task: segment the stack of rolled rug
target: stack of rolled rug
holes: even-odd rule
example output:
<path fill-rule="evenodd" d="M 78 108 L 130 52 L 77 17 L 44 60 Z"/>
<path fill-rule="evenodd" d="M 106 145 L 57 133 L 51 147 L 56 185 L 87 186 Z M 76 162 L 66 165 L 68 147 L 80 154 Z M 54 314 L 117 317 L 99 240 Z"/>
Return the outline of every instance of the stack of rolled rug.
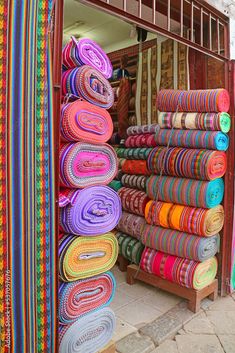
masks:
<path fill-rule="evenodd" d="M 61 107 L 61 132 L 62 144 L 60 154 L 60 179 L 61 185 L 59 202 L 60 210 L 59 265 L 60 284 L 59 293 L 59 320 L 60 324 L 59 341 L 59 353 L 69 352 L 92 353 L 98 352 L 111 340 L 115 327 L 115 316 L 111 309 L 107 308 L 114 296 L 116 285 L 115 279 L 109 270 L 114 266 L 118 255 L 118 241 L 112 231 L 118 223 L 122 212 L 120 199 L 116 191 L 107 186 L 117 174 L 118 168 L 118 163 L 115 151 L 107 142 L 111 137 L 113 132 L 113 123 L 107 109 L 113 105 L 113 91 L 107 79 L 112 76 L 112 66 L 107 56 L 96 43 L 88 39 L 77 40 L 72 38 L 71 42 L 64 47 L 63 54 L 63 66 L 66 70 L 63 74 L 62 81 L 63 93 L 68 99 L 73 95 L 73 102 L 69 101 Z"/>

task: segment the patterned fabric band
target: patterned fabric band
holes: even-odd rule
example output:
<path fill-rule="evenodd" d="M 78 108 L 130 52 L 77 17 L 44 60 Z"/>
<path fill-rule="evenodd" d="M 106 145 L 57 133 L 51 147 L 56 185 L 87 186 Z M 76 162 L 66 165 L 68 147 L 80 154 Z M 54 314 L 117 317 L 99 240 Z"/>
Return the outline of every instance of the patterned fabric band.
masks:
<path fill-rule="evenodd" d="M 144 248 L 144 245 L 138 240 L 121 232 L 116 232 L 116 236 L 118 240 L 119 248 L 119 254 L 121 255 L 132 263 L 139 265 Z"/>
<path fill-rule="evenodd" d="M 71 282 L 79 279 L 83 279 L 103 273 L 107 271 L 113 267 L 118 257 L 118 244 L 114 234 L 110 232 L 96 237 L 77 237 L 73 235 L 66 235 L 59 240 L 59 271 L 61 280 L 67 282 Z"/>
<path fill-rule="evenodd" d="M 147 176 L 143 176 L 133 175 L 124 174 L 121 179 L 121 182 L 124 187 L 137 189 L 143 191 L 147 190 L 146 189 Z"/>
<path fill-rule="evenodd" d="M 114 96 L 112 88 L 109 82 L 104 78 L 100 72 L 89 66 L 85 65 L 78 68 L 72 69 L 65 71 L 62 75 L 62 93 L 65 97 L 67 94 L 71 94 L 80 97 L 89 102 L 100 107 L 108 109 L 113 105 L 114 101 Z"/>
<path fill-rule="evenodd" d="M 149 200 L 149 199 L 145 192 L 123 187 L 118 192 L 119 195 L 121 200 L 122 206 L 123 209 L 130 212 L 135 214 L 144 216 L 145 209 L 146 205 Z"/>
<path fill-rule="evenodd" d="M 92 311 L 96 311 L 102 307 L 107 306 L 112 302 L 115 292 L 116 286 L 116 282 L 114 277 L 111 272 L 107 272 L 98 276 L 93 277 L 83 280 L 79 280 L 74 282 L 68 283 L 63 283 L 61 282 L 59 290 L 59 321 L 61 325 L 67 325 L 71 324 L 79 318 L 84 315 Z"/>
<path fill-rule="evenodd" d="M 223 227 L 224 221 L 224 211 L 223 206 L 219 205 L 210 209 L 190 207 L 188 206 L 178 205 L 171 203 L 167 203 L 159 201 L 149 201 L 145 209 L 145 218 L 147 223 L 168 228 L 174 229 L 185 232 L 198 235 L 203 236 L 209 237 L 216 234 L 220 232 Z"/>
<path fill-rule="evenodd" d="M 199 236 L 181 232 L 174 230 L 150 225 L 146 225 L 143 231 L 141 240 L 144 245 L 155 250 L 158 250 L 166 253 L 184 258 L 186 258 L 201 262 L 206 260 L 212 257 L 218 252 L 219 248 L 220 239 L 218 234 L 210 237 L 199 237 Z"/>
<path fill-rule="evenodd" d="M 117 180 L 112 180 L 111 183 L 110 182 L 108 186 L 117 192 L 123 185 L 122 185 L 121 181 Z"/>
<path fill-rule="evenodd" d="M 128 127 L 127 131 L 127 135 L 129 136 L 134 135 L 151 134 L 155 134 L 159 131 L 160 127 L 158 124 L 153 124 L 149 125 L 144 125 L 140 126 L 136 125 L 137 126 L 132 126 Z"/>
<path fill-rule="evenodd" d="M 118 194 L 110 188 L 106 186 L 93 186 L 80 190 L 62 189 L 60 193 L 59 205 L 60 207 L 60 226 L 65 233 L 71 233 L 76 235 L 91 236 L 99 235 L 110 231 L 115 228 L 121 216 L 121 203 Z"/>
<path fill-rule="evenodd" d="M 195 179 L 207 180 L 211 180 L 222 177 L 225 174 L 227 165 L 226 156 L 225 152 L 219 151 L 204 150 L 196 149 L 192 149 L 172 147 L 168 149 L 167 147 L 155 147 L 149 155 L 147 162 L 147 166 L 150 171 L 155 174 L 160 174 L 162 168 L 162 164 L 164 160 L 163 173 L 164 175 L 168 175 L 181 177 L 185 177 Z"/>
<path fill-rule="evenodd" d="M 148 147 L 156 147 L 155 136 L 154 134 L 143 134 L 141 135 L 137 135 L 129 136 L 125 141 L 125 147 L 128 148 Z"/>
<path fill-rule="evenodd" d="M 156 195 L 158 195 L 158 200 L 166 202 L 171 202 L 176 204 L 180 204 L 188 206 L 200 207 L 205 208 L 211 208 L 216 206 L 220 204 L 223 199 L 224 193 L 224 183 L 222 178 L 216 179 L 210 182 L 179 178 L 169 177 L 164 176 L 162 177 L 156 176 L 152 176 L 147 179 L 146 190 L 148 195 L 152 200 L 156 200 Z"/>
<path fill-rule="evenodd" d="M 122 172 L 126 174 L 137 175 L 149 175 L 152 173 L 148 170 L 147 165 L 147 161 L 145 160 L 125 160 L 125 161 L 122 166 Z"/>
<path fill-rule="evenodd" d="M 195 90 L 184 91 L 178 90 L 174 90 L 171 89 L 167 90 L 162 90 L 158 93 L 157 100 L 157 108 L 162 112 L 177 112 L 177 108 L 179 112 L 228 112 L 230 105 L 230 97 L 228 91 L 224 89 Z"/>
<path fill-rule="evenodd" d="M 117 229 L 121 232 L 125 233 L 134 237 L 140 240 L 142 236 L 143 230 L 146 224 L 146 222 L 144 218 L 140 216 L 135 215 L 124 211 L 120 220 L 116 228 Z"/>
<path fill-rule="evenodd" d="M 217 272 L 218 264 L 217 259 L 213 257 L 203 262 L 198 262 L 191 260 L 166 254 L 146 247 L 142 255 L 141 262 L 141 269 L 147 272 L 155 275 L 167 280 L 188 288 L 193 288 L 199 290 L 207 286 L 212 283 L 215 278 Z"/>
<path fill-rule="evenodd" d="M 60 179 L 63 186 L 74 188 L 82 188 L 97 185 L 107 185 L 115 176 L 118 170 L 116 154 L 112 147 L 107 144 L 99 144 L 77 143 L 63 145 L 60 151 Z"/>
<path fill-rule="evenodd" d="M 85 64 L 90 66 L 98 70 L 104 77 L 108 79 L 112 76 L 113 70 L 110 60 L 106 54 L 98 44 L 92 40 L 87 38 L 82 38 L 77 41 L 75 37 L 72 37 L 70 42 L 63 48 L 62 57 L 63 66 L 67 69 L 78 67 Z"/>
<path fill-rule="evenodd" d="M 149 157 L 148 156 L 152 150 L 152 148 L 119 148 L 117 149 L 116 150 L 117 156 L 120 158 L 124 158 L 130 160 L 145 160 Z"/>
<path fill-rule="evenodd" d="M 82 317 L 75 322 L 71 325 L 66 326 L 60 330 L 59 337 L 59 341 L 60 345 L 59 349 L 59 353 L 63 353 L 67 352 L 72 353 L 96 353 L 109 343 L 114 333 L 116 323 L 115 319 L 115 315 L 111 309 L 107 308 L 102 309 L 88 314 Z"/>

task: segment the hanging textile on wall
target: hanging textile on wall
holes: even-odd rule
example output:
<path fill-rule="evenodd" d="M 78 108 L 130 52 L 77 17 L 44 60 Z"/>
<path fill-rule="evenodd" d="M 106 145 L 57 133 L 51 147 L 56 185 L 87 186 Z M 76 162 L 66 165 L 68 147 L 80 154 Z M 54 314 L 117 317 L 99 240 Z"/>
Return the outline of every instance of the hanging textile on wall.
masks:
<path fill-rule="evenodd" d="M 45 1 L 39 0 L 26 1 L 6 0 L 1 2 L 0 13 L 0 142 L 0 196 L 1 204 L 0 225 L 0 353 L 8 352 L 15 353 L 56 353 L 56 294 L 55 228 L 54 189 L 54 167 L 52 103 L 52 74 L 49 35 L 50 16 L 52 11 L 52 0 Z"/>
<path fill-rule="evenodd" d="M 174 43 L 172 39 L 169 39 L 161 43 L 161 76 L 160 87 L 161 89 L 165 88 L 166 89 L 173 88 L 174 86 L 174 61 L 173 63 L 174 57 Z"/>
<path fill-rule="evenodd" d="M 183 44 L 179 43 L 178 44 L 178 87 L 176 88 L 184 90 L 187 89 L 188 89 L 188 47 Z"/>

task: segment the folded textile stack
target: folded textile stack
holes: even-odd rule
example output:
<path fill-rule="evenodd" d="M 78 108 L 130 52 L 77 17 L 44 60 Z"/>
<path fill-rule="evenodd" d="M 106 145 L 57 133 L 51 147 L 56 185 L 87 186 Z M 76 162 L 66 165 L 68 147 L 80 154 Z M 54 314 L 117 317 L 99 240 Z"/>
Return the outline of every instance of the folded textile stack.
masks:
<path fill-rule="evenodd" d="M 112 66 L 107 56 L 97 44 L 89 39 L 82 39 L 78 41 L 73 37 L 71 42 L 64 47 L 63 54 L 63 67 L 67 69 L 63 74 L 62 79 L 63 94 L 69 98 L 72 96 L 77 99 L 62 106 L 61 113 L 61 135 L 63 142 L 60 153 L 60 176 L 61 186 L 59 204 L 60 208 L 59 273 L 61 282 L 59 290 L 59 319 L 60 325 L 59 339 L 60 343 L 59 352 L 84 352 L 95 353 L 104 347 L 112 337 L 115 326 L 115 317 L 113 311 L 107 308 L 114 296 L 116 285 L 113 275 L 109 271 L 114 265 L 118 256 L 118 244 L 115 234 L 111 232 L 119 222 L 122 212 L 120 199 L 116 191 L 107 186 L 114 178 L 118 171 L 118 160 L 114 149 L 106 143 L 111 138 L 113 131 L 113 124 L 110 115 L 106 109 L 112 106 L 114 99 L 113 91 L 107 79 L 112 76 Z"/>

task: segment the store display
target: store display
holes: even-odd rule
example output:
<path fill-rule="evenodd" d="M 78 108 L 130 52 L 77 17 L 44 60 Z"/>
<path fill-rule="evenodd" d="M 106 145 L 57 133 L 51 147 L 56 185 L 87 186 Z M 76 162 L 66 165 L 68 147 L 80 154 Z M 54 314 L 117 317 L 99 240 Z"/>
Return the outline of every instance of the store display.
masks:
<path fill-rule="evenodd" d="M 147 190 L 146 189 L 147 176 L 135 175 L 124 174 L 121 179 L 121 182 L 124 187 L 137 189 L 143 191 Z"/>
<path fill-rule="evenodd" d="M 145 192 L 133 189 L 122 187 L 118 192 L 120 199 L 121 199 L 122 207 L 125 211 L 128 211 L 135 214 L 144 216 L 145 209 L 146 205 L 149 200 L 149 199 Z"/>
<path fill-rule="evenodd" d="M 146 247 L 142 255 L 141 262 L 141 269 L 147 272 L 158 276 L 171 282 L 177 283 L 181 286 L 194 289 L 199 290 L 209 285 L 215 278 L 217 272 L 218 264 L 216 257 L 213 257 L 207 260 L 202 262 L 198 262 L 191 260 L 170 255 Z"/>
<path fill-rule="evenodd" d="M 216 234 L 220 232 L 223 227 L 224 221 L 224 210 L 222 205 L 219 205 L 210 209 L 192 207 L 180 205 L 158 201 L 149 201 L 145 209 L 145 218 L 148 224 L 160 226 L 167 228 L 175 229 L 181 231 L 199 235 L 209 237 Z"/>
<path fill-rule="evenodd" d="M 152 176 L 148 178 L 146 186 L 146 191 L 150 199 L 155 200 L 157 195 L 158 200 L 166 202 L 171 202 L 188 206 L 200 207 L 205 208 L 210 208 L 214 207 L 218 205 L 222 202 L 224 194 L 224 182 L 222 178 L 219 178 L 209 182 L 207 181 L 179 178 L 163 176 Z"/>
<path fill-rule="evenodd" d="M 97 185 L 107 185 L 115 176 L 118 170 L 116 154 L 112 147 L 107 144 L 97 144 L 83 143 L 77 142 L 79 143 L 67 144 L 62 145 L 60 153 L 60 175 L 61 185 L 72 188 L 82 188 Z"/>
<path fill-rule="evenodd" d="M 59 243 L 59 270 L 61 281 L 70 282 L 80 279 L 85 279 L 100 274 L 109 270 L 113 267 L 117 259 L 118 253 L 118 243 L 113 233 L 109 232 L 98 236 L 88 237 L 77 237 L 71 234 L 63 236 Z"/>
<path fill-rule="evenodd" d="M 67 352 L 72 353 L 95 353 L 108 344 L 112 337 L 114 333 L 115 327 L 115 316 L 112 310 L 108 308 L 104 308 L 94 312 L 90 313 L 80 318 L 75 322 L 71 325 L 66 326 L 61 328 L 59 334 L 59 353 L 63 353 Z"/>
<path fill-rule="evenodd" d="M 128 137 L 125 141 L 125 147 L 128 148 L 148 147 L 155 147 L 156 145 L 155 141 L 154 134 L 145 133 L 147 134 L 134 135 L 128 136 Z"/>
<path fill-rule="evenodd" d="M 167 89 L 165 90 L 160 90 L 157 96 L 157 108 L 162 112 L 176 112 L 177 110 L 180 112 L 196 112 L 201 113 L 220 112 L 228 112 L 230 105 L 230 97 L 228 91 L 224 89 L 193 90 L 186 91 L 180 90 Z"/>
<path fill-rule="evenodd" d="M 112 88 L 110 84 L 103 76 L 100 72 L 89 66 L 85 65 L 78 68 L 72 69 L 65 71 L 62 75 L 62 92 L 64 96 L 71 94 L 80 97 L 94 105 L 104 108 L 109 109 L 113 105 L 114 101 L 114 96 Z"/>
<path fill-rule="evenodd" d="M 59 201 L 60 213 L 60 228 L 66 233 L 71 233 L 75 235 L 90 236 L 99 235 L 110 231 L 115 228 L 121 216 L 121 203 L 117 193 L 107 186 L 94 186 L 93 187 L 89 187 L 80 190 L 72 189 L 61 189 Z"/>
<path fill-rule="evenodd" d="M 144 227 L 145 227 L 146 223 L 145 218 L 134 214 L 123 211 L 122 216 L 116 228 L 119 231 L 125 233 L 134 237 L 140 240 L 142 236 Z"/>
<path fill-rule="evenodd" d="M 122 166 L 122 172 L 126 174 L 141 175 L 149 175 L 152 173 L 148 170 L 147 165 L 147 161 L 145 160 L 125 160 L 125 161 Z"/>
<path fill-rule="evenodd" d="M 180 257 L 189 259 L 201 262 L 207 260 L 215 255 L 219 250 L 220 239 L 218 234 L 210 237 L 201 237 L 187 233 L 180 232 L 176 230 L 169 229 L 156 226 L 146 225 L 143 230 L 141 238 L 142 243 L 149 248 Z"/>
<path fill-rule="evenodd" d="M 219 178 L 225 174 L 227 166 L 226 156 L 225 152 L 197 149 L 192 149 L 173 147 L 169 148 L 163 147 L 155 147 L 149 155 L 147 162 L 147 167 L 150 172 L 156 174 L 160 174 L 162 170 L 164 175 L 174 176 L 205 180 L 211 180 Z"/>
<path fill-rule="evenodd" d="M 118 241 L 119 247 L 119 254 L 132 263 L 139 265 L 144 248 L 144 245 L 138 240 L 137 239 L 120 232 L 117 232 L 116 235 Z"/>
<path fill-rule="evenodd" d="M 123 158 L 131 160 L 146 160 L 149 154 L 152 150 L 151 148 L 118 148 L 116 151 L 117 155 L 119 158 Z"/>
<path fill-rule="evenodd" d="M 73 282 L 68 283 L 62 282 L 60 283 L 59 292 L 59 321 L 61 325 L 70 325 L 82 316 L 89 313 L 89 312 L 96 311 L 101 308 L 108 305 L 112 302 L 115 291 L 116 286 L 116 282 L 114 277 L 111 272 L 106 272 L 106 273 L 93 277 L 84 280 L 80 280 Z"/>
<path fill-rule="evenodd" d="M 185 113 L 166 112 L 159 112 L 158 118 L 158 122 L 159 126 L 163 129 L 170 129 L 173 127 L 176 129 L 200 130 L 217 131 L 221 131 L 225 133 L 228 133 L 231 127 L 231 119 L 229 114 L 224 112 L 218 113 L 193 113 L 187 112 Z"/>
<path fill-rule="evenodd" d="M 94 143 L 104 143 L 110 139 L 112 135 L 113 131 L 113 125 L 111 117 L 109 113 L 104 109 L 93 105 L 87 102 L 77 100 L 73 102 L 66 104 L 62 107 L 61 114 L 61 119 L 60 128 L 61 136 L 64 141 L 82 141 Z"/>
<path fill-rule="evenodd" d="M 130 136 L 134 135 L 151 134 L 155 134 L 159 132 L 160 130 L 160 126 L 157 124 L 152 124 L 148 125 L 144 125 L 138 126 L 139 125 L 133 126 L 129 126 L 127 129 L 127 135 Z"/>

